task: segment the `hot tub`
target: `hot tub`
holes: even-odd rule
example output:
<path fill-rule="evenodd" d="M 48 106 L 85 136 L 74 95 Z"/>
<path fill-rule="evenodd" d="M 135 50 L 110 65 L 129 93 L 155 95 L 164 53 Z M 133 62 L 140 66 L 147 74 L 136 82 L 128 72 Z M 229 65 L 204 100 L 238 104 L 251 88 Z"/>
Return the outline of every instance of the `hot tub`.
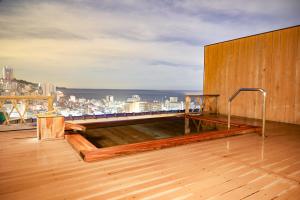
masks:
<path fill-rule="evenodd" d="M 86 132 L 76 133 L 70 133 L 66 135 L 66 138 L 76 151 L 82 156 L 85 161 L 92 161 L 110 158 L 117 156 L 170 147 L 180 145 L 212 139 L 220 138 L 250 132 L 256 132 L 260 130 L 259 127 L 242 124 L 231 124 L 232 128 L 228 131 L 226 122 L 210 117 L 188 115 L 177 115 L 179 116 L 129 120 L 119 120 L 107 122 L 103 122 L 85 123 Z"/>

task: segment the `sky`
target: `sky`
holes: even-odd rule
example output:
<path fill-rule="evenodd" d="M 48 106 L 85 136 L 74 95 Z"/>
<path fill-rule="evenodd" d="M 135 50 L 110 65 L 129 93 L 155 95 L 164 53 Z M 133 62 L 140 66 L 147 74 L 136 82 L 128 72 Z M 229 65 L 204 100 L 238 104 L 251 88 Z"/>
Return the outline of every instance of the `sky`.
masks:
<path fill-rule="evenodd" d="M 9 66 L 13 68 L 17 79 L 43 83 L 48 82 L 62 87 L 81 88 L 127 89 L 190 90 L 201 90 L 203 85 L 203 57 L 204 45 L 300 24 L 300 0 L 210 0 L 85 0 L 0 0 L 0 67 Z"/>

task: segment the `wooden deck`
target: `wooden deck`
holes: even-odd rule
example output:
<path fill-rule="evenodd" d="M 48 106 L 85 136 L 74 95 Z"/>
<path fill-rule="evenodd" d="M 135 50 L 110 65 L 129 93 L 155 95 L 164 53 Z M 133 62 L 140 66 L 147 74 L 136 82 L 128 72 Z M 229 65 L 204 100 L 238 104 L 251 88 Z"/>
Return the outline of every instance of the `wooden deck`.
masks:
<path fill-rule="evenodd" d="M 0 199 L 133 199 L 264 199 L 300 199 L 300 126 L 280 123 L 267 123 L 267 137 L 264 141 L 256 134 L 251 134 L 197 143 L 120 157 L 92 163 L 85 163 L 65 140 L 60 140 L 37 142 L 35 131 L 28 131 L 0 132 Z"/>

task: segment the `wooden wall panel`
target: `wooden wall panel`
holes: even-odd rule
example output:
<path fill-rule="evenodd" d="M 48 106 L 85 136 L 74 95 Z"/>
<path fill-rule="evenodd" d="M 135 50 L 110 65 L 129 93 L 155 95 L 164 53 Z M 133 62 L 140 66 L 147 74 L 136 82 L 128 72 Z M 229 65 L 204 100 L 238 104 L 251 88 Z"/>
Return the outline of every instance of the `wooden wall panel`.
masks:
<path fill-rule="evenodd" d="M 299 95 L 295 95 L 295 111 L 294 115 L 295 121 L 299 123 L 300 121 L 300 88 L 300 38 L 300 29 L 298 29 L 297 34 L 297 39 L 298 37 L 297 44 L 298 44 L 297 46 L 296 61 L 296 73 L 295 89 L 295 93 Z"/>
<path fill-rule="evenodd" d="M 204 94 L 220 94 L 220 98 L 218 104 L 218 109 L 221 114 L 227 114 L 227 102 L 229 97 L 238 89 L 244 87 L 257 87 L 267 89 L 267 119 L 275 121 L 300 124 L 300 26 L 296 26 L 288 28 L 224 42 L 205 46 L 205 66 L 204 89 Z M 232 114 L 234 115 L 252 118 L 262 118 L 262 98 L 260 94 L 250 92 L 248 93 L 242 93 L 232 102 Z"/>

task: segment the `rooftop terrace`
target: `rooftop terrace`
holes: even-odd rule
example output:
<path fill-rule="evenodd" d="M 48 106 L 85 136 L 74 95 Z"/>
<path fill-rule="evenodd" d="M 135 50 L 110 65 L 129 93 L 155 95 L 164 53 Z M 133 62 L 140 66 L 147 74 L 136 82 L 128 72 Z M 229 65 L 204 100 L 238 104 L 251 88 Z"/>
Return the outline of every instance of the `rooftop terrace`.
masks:
<path fill-rule="evenodd" d="M 265 114 L 261 114 L 261 109 L 266 110 L 266 138 L 262 138 L 259 134 L 251 132 L 247 134 L 194 143 L 180 146 L 117 157 L 90 163 L 84 162 L 66 140 L 38 141 L 35 130 L 5 131 L 0 132 L 0 199 L 133 199 L 223 199 L 273 199 L 299 199 L 300 195 L 300 87 L 299 53 L 300 41 L 300 25 L 284 29 L 253 36 L 211 45 L 205 46 L 204 94 L 219 94 L 219 100 L 210 103 L 203 101 L 197 97 L 202 112 L 208 111 L 214 113 L 260 119 L 264 118 Z M 235 100 L 232 110 L 228 106 L 228 100 L 235 91 L 241 87 L 262 88 L 266 90 L 268 94 L 267 100 L 259 101 L 258 95 L 244 94 Z M 244 118 L 232 118 L 231 122 L 255 125 L 260 125 L 261 121 L 255 121 Z M 100 119 L 85 119 L 74 123 L 94 122 Z M 186 98 L 186 111 L 190 110 L 189 103 L 191 98 Z M 231 131 L 222 131 L 222 137 Z M 108 122 L 112 119 L 101 119 Z M 78 142 L 82 147 L 86 144 Z M 64 128 L 61 132 L 63 137 Z M 90 154 L 92 159 L 94 154 Z"/>
<path fill-rule="evenodd" d="M 263 140 L 258 134 L 250 134 L 208 141 L 131 155 L 90 163 L 85 163 L 65 140 L 59 140 L 38 142 L 35 131 L 29 130 L 0 133 L 0 199 L 143 199 L 288 199 L 299 199 L 300 193 L 300 126 L 284 123 L 268 122 L 266 133 L 268 137 Z"/>

